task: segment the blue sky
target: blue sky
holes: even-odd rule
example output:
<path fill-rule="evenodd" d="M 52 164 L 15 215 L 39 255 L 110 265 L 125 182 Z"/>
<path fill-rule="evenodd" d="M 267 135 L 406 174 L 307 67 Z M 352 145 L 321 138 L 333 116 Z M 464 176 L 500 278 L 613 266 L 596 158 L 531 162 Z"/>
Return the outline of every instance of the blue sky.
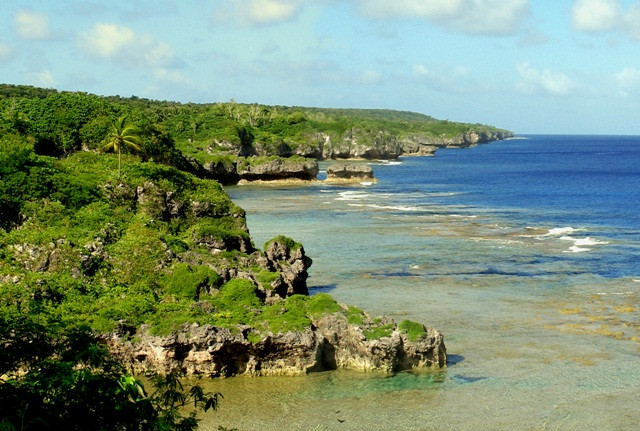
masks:
<path fill-rule="evenodd" d="M 85 92 L 187 102 L 235 101 L 267 104 L 332 107 L 382 108 L 417 111 L 443 119 L 490 124 L 522 133 L 640 134 L 640 1 L 612 0 L 259 0 L 125 0 L 97 1 L 51 0 L 2 0 L 0 7 L 0 82 Z"/>

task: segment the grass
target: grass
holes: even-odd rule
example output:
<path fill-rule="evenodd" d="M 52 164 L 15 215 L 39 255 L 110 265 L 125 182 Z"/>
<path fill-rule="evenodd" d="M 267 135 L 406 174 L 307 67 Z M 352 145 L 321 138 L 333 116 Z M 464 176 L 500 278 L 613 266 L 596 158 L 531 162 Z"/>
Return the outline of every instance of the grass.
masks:
<path fill-rule="evenodd" d="M 277 242 L 283 244 L 287 248 L 294 251 L 300 249 L 302 246 L 302 244 L 290 238 L 283 235 L 275 237 L 268 241 L 264 244 L 263 249 L 265 250 L 273 243 Z"/>
<path fill-rule="evenodd" d="M 398 329 L 402 332 L 406 333 L 409 340 L 413 342 L 417 341 L 426 336 L 426 331 L 424 327 L 421 323 L 408 320 L 404 320 L 398 325 Z"/>
<path fill-rule="evenodd" d="M 394 325 L 392 323 L 384 325 L 376 326 L 362 332 L 367 340 L 378 340 L 384 338 L 390 337 L 394 329 Z"/>

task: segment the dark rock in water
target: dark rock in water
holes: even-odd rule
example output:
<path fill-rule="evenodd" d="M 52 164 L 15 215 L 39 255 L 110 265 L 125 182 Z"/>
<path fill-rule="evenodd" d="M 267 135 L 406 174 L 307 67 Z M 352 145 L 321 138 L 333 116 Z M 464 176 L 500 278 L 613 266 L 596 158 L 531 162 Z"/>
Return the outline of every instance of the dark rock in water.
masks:
<path fill-rule="evenodd" d="M 368 164 L 358 163 L 337 162 L 327 167 L 327 181 L 353 181 L 357 182 L 362 181 L 373 181 L 375 180 L 372 169 Z"/>

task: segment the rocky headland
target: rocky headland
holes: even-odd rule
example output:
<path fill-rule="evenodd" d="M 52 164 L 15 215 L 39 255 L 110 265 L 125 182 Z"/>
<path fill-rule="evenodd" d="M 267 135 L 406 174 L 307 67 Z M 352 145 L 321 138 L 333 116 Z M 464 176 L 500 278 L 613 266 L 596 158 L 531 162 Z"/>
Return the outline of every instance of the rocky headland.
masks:
<path fill-rule="evenodd" d="M 392 160 L 403 156 L 434 156 L 438 148 L 465 148 L 480 144 L 492 142 L 513 137 L 513 132 L 498 130 L 477 131 L 471 130 L 451 137 L 435 136 L 428 134 L 413 134 L 401 137 L 382 131 L 373 137 L 368 133 L 353 129 L 338 140 L 332 139 L 330 135 L 320 134 L 312 139 L 297 144 L 294 149 L 284 144 L 278 147 L 277 155 L 273 155 L 274 150 L 258 142 L 248 150 L 246 146 L 229 142 L 217 142 L 215 146 L 223 148 L 226 156 L 202 163 L 193 158 L 188 159 L 193 172 L 204 177 L 217 180 L 225 184 L 235 184 L 241 181 L 246 182 L 259 181 L 263 182 L 295 180 L 308 181 L 315 179 L 319 171 L 318 160 Z M 329 181 L 368 181 L 374 177 L 361 170 L 361 165 L 336 164 L 329 177 Z"/>
<path fill-rule="evenodd" d="M 405 321 L 397 323 L 388 318 L 373 318 L 357 308 L 338 304 L 331 296 L 321 293 L 309 296 L 307 277 L 312 262 L 301 243 L 280 235 L 257 248 L 248 232 L 244 211 L 235 205 L 217 182 L 197 177 L 173 167 L 128 159 L 121 179 L 116 179 L 112 170 L 117 164 L 117 157 L 80 151 L 56 162 L 48 158 L 37 159 L 44 168 L 33 181 L 57 178 L 33 202 L 26 205 L 10 230 L 1 239 L 0 305 L 15 307 L 21 312 L 43 310 L 65 324 L 82 324 L 92 328 L 104 340 L 110 352 L 137 373 L 177 371 L 206 376 L 297 374 L 341 368 L 392 372 L 401 370 L 439 368 L 446 365 L 446 350 L 441 333 L 418 322 Z"/>
<path fill-rule="evenodd" d="M 144 325 L 136 332 L 135 339 L 121 333 L 112 333 L 105 337 L 111 351 L 121 358 L 135 373 L 142 374 L 150 372 L 166 373 L 177 370 L 187 375 L 197 375 L 209 377 L 225 377 L 237 375 L 263 376 L 270 375 L 294 375 L 338 369 L 347 369 L 361 371 L 379 371 L 389 373 L 406 370 L 426 370 L 443 368 L 446 363 L 446 350 L 441 333 L 434 329 L 423 327 L 423 335 L 418 339 L 409 341 L 409 335 L 390 320 L 385 320 L 387 333 L 376 339 L 368 339 L 366 332 L 377 325 L 371 318 L 363 315 L 363 322 L 358 324 L 349 323 L 346 306 L 342 310 L 313 319 L 311 325 L 301 330 L 271 333 L 254 340 L 250 336 L 252 327 L 240 326 L 236 329 L 222 328 L 211 325 L 185 324 L 178 330 L 166 336 L 152 335 Z"/>

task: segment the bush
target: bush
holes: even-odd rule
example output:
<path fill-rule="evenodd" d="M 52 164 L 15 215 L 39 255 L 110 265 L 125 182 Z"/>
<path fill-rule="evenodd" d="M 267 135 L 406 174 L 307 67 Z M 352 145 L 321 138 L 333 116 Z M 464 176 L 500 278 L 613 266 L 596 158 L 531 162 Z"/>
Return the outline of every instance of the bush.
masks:
<path fill-rule="evenodd" d="M 407 334 L 409 341 L 417 341 L 422 338 L 426 336 L 426 332 L 424 326 L 420 323 L 408 320 L 404 320 L 398 325 L 398 329 L 403 332 Z"/>
<path fill-rule="evenodd" d="M 329 314 L 338 312 L 342 310 L 340 306 L 336 301 L 336 300 L 329 295 L 325 293 L 318 293 L 308 299 L 306 308 L 309 315 L 314 317 L 318 317 L 325 314 Z"/>
<path fill-rule="evenodd" d="M 394 329 L 394 324 L 385 324 L 387 325 L 374 326 L 368 330 L 362 331 L 367 340 L 377 340 L 383 338 L 390 337 Z"/>
<path fill-rule="evenodd" d="M 206 266 L 200 265 L 196 266 L 183 263 L 179 263 L 170 268 L 162 278 L 161 282 L 165 287 L 165 291 L 182 299 L 187 299 L 198 301 L 202 292 L 208 293 L 213 289 L 219 287 L 222 283 L 222 278 L 213 270 Z"/>
<path fill-rule="evenodd" d="M 263 249 L 265 250 L 273 243 L 277 242 L 283 244 L 287 248 L 291 250 L 297 250 L 302 247 L 302 244 L 297 242 L 290 238 L 283 235 L 280 235 L 268 241 L 264 244 Z"/>

